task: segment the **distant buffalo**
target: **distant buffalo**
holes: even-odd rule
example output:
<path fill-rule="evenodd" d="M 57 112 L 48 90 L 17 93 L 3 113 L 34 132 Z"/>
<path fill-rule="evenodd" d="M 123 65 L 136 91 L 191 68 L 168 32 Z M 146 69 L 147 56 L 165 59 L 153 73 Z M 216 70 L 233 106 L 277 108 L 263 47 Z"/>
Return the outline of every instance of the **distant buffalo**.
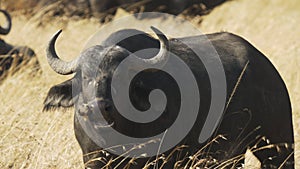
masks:
<path fill-rule="evenodd" d="M 105 12 L 111 8 L 119 6 L 126 4 L 129 4 L 134 3 L 139 1 L 137 0 L 87 0 L 87 1 L 89 5 L 90 10 L 94 17 L 95 15 L 96 17 Z"/>
<path fill-rule="evenodd" d="M 26 62 L 33 58 L 37 58 L 35 56 L 35 52 L 30 48 L 26 46 L 14 46 L 10 44 L 5 42 L 4 40 L 0 38 L 0 80 L 4 78 L 7 74 L 7 73 L 11 68 L 15 68 L 22 63 Z M 12 24 L 11 18 L 8 12 L 4 10 L 0 10 L 1 14 L 2 12 L 6 18 L 7 24 L 7 26 L 5 27 L 0 26 L 0 34 L 2 35 L 6 35 L 10 32 L 12 25 Z M 35 64 L 38 65 L 38 63 Z"/>
<path fill-rule="evenodd" d="M 201 3 L 205 5 L 209 8 L 212 8 L 222 3 L 227 0 L 145 0 L 142 4 L 146 7 L 145 11 L 148 12 L 156 11 L 160 7 L 164 7 L 158 11 L 177 15 L 178 14 L 179 14 L 188 8 L 195 4 L 199 4 Z M 89 2 L 90 9 L 94 16 L 98 16 L 100 14 L 112 8 L 120 6 L 133 5 L 137 3 L 143 2 L 140 0 L 85 0 Z M 136 5 L 139 6 L 141 5 Z"/>
<path fill-rule="evenodd" d="M 176 118 L 180 107 L 181 94 L 177 85 L 172 77 L 160 70 L 144 70 L 133 79 L 128 90 L 131 102 L 137 109 L 146 111 L 151 106 L 148 99 L 150 92 L 155 89 L 163 90 L 168 100 L 163 114 L 152 123 L 135 123 L 123 117 L 116 108 L 112 98 L 113 93 L 119 95 L 111 86 L 113 76 L 120 76 L 116 69 L 130 54 L 143 49 L 157 49 L 155 53 L 147 53 L 153 56 L 135 56 L 136 63 L 163 64 L 167 61 L 170 52 L 179 57 L 191 70 L 196 80 L 201 98 L 199 110 L 196 121 L 188 135 L 177 145 L 187 145 L 188 147 L 184 152 L 172 154 L 173 149 L 165 153 L 165 157 L 172 153 L 166 164 L 159 163 L 158 168 L 162 165 L 168 169 L 174 168 L 176 160 L 183 157 L 187 159 L 196 152 L 201 149 L 198 159 L 200 163 L 203 158 L 211 157 L 216 160 L 214 167 L 220 162 L 233 158 L 245 152 L 247 148 L 260 147 L 267 145 L 274 144 L 268 148 L 264 148 L 254 153 L 262 163 L 262 168 L 277 168 L 281 165 L 285 168 L 293 168 L 294 161 L 293 148 L 294 140 L 290 99 L 285 84 L 276 69 L 266 57 L 246 40 L 236 35 L 226 32 L 180 38 L 169 39 L 156 28 L 151 28 L 159 38 L 157 39 L 142 31 L 131 29 L 121 30 L 112 34 L 100 45 L 94 46 L 86 50 L 76 59 L 70 62 L 61 60 L 55 50 L 55 43 L 61 31 L 54 35 L 47 48 L 47 56 L 48 62 L 52 69 L 59 74 L 64 75 L 74 74 L 74 77 L 60 84 L 51 87 L 44 102 L 44 110 L 71 107 L 75 105 L 74 126 L 76 138 L 83 152 L 83 158 L 86 168 L 98 169 L 105 166 L 109 159 L 117 159 L 108 166 L 112 167 L 141 169 L 147 162 L 149 158 L 141 158 L 131 163 L 129 159 L 112 154 L 105 154 L 101 145 L 95 143 L 82 127 L 87 123 L 80 123 L 79 119 L 86 118 L 96 123 L 95 128 L 105 129 L 110 126 L 117 131 L 137 138 L 154 135 L 164 131 L 170 127 Z M 209 56 L 209 44 L 214 47 L 220 58 L 226 75 L 227 86 L 226 108 L 219 124 L 212 137 L 203 143 L 198 143 L 198 138 L 206 120 L 211 105 L 212 89 L 208 73 L 202 62 L 192 50 L 196 49 L 205 56 Z M 106 121 L 98 121 L 93 115 L 99 113 L 99 109 Z M 232 164 L 226 167 L 237 165 L 242 162 L 240 157 L 232 160 Z M 209 142 L 221 134 L 226 140 L 219 139 L 215 142 Z M 216 62 L 214 57 L 207 57 L 208 62 Z M 140 65 L 135 64 L 130 69 L 134 69 Z M 285 145 L 280 149 L 275 148 L 280 145 Z M 133 36 L 124 39 L 128 34 Z M 199 164 L 201 169 L 206 167 Z"/>

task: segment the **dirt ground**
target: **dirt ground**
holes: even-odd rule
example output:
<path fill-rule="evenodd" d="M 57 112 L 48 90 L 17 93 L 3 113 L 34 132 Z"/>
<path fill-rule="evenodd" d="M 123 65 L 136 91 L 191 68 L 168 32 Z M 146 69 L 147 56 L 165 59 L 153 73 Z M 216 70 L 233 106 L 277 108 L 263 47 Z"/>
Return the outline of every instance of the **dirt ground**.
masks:
<path fill-rule="evenodd" d="M 56 169 L 83 168 L 80 148 L 75 139 L 73 128 L 73 108 L 65 111 L 42 112 L 43 101 L 50 87 L 63 81 L 69 77 L 57 75 L 48 65 L 45 55 L 45 48 L 52 35 L 59 29 L 63 29 L 63 32 L 57 43 L 57 50 L 62 59 L 67 60 L 77 57 L 82 49 L 86 46 L 86 42 L 101 26 L 95 19 L 75 20 L 69 20 L 65 18 L 59 18 L 52 20 L 44 26 L 37 26 L 38 13 L 30 19 L 14 14 L 12 31 L 9 35 L 1 38 L 13 44 L 29 45 L 35 51 L 41 65 L 42 73 L 33 76 L 31 66 L 24 68 L 13 76 L 6 79 L 0 87 L 0 168 L 8 169 L 12 168 L 37 169 L 51 168 Z M 281 0 L 264 1 L 258 0 L 235 0 L 226 3 L 213 10 L 198 27 L 201 31 L 206 33 L 222 31 L 227 31 L 235 33 L 245 38 L 264 53 L 271 60 L 282 76 L 288 88 L 291 97 L 296 145 L 296 167 L 300 169 L 300 104 L 300 75 L 297 69 L 300 65 L 300 45 L 299 41 L 300 33 L 300 1 L 296 0 L 285 1 Z"/>

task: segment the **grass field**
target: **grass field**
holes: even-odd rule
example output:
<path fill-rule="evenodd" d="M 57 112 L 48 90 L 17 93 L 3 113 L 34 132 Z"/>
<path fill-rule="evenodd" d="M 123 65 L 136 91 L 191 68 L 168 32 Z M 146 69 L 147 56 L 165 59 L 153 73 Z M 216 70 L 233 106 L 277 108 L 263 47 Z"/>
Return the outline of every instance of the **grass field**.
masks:
<path fill-rule="evenodd" d="M 42 104 L 49 88 L 53 85 L 59 83 L 68 78 L 64 76 L 60 76 L 53 72 L 47 63 L 45 55 L 45 46 L 52 35 L 59 29 L 63 28 L 63 33 L 57 44 L 57 50 L 63 60 L 70 60 L 78 56 L 88 38 L 96 32 L 100 26 L 94 19 L 86 20 L 71 20 L 67 22 L 65 18 L 58 18 L 41 27 L 37 27 L 37 17 L 27 18 L 13 14 L 13 28 L 10 34 L 3 38 L 9 43 L 27 45 L 34 49 L 41 65 L 42 73 L 35 76 L 31 73 L 31 67 L 24 68 L 13 76 L 6 79 L 0 87 L 0 168 L 6 169 L 13 168 L 40 169 L 49 168 L 58 169 L 83 168 L 80 148 L 75 139 L 73 128 L 73 108 L 65 111 L 42 112 Z M 226 3 L 212 11 L 209 15 L 205 17 L 199 28 L 206 33 L 220 31 L 227 31 L 235 33 L 247 39 L 265 54 L 266 54 L 279 71 L 287 85 L 291 97 L 293 112 L 293 117 L 296 145 L 296 165 L 300 169 L 300 104 L 300 74 L 297 72 L 300 65 L 300 44 L 299 40 L 300 34 L 300 1 L 296 0 L 274 0 L 270 1 L 264 0 L 235 0 Z"/>

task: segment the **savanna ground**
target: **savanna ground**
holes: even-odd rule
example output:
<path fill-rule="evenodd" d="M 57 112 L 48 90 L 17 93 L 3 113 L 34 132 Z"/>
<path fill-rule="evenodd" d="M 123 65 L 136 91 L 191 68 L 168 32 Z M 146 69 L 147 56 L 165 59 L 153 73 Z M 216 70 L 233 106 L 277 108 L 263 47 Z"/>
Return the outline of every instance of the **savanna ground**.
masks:
<path fill-rule="evenodd" d="M 65 111 L 42 112 L 43 102 L 49 88 L 53 85 L 61 82 L 69 77 L 58 75 L 48 66 L 45 55 L 45 47 L 51 36 L 59 29 L 64 29 L 63 33 L 57 43 L 57 50 L 62 59 L 69 60 L 76 57 L 84 47 L 86 41 L 101 27 L 95 19 L 73 20 L 62 18 L 53 19 L 43 26 L 37 26 L 38 14 L 30 18 L 13 14 L 13 27 L 11 33 L 3 38 L 13 44 L 21 44 L 30 46 L 36 53 L 41 66 L 42 73 L 34 76 L 31 72 L 31 67 L 24 68 L 13 76 L 5 80 L 0 86 L 0 168 L 28 168 L 32 169 L 55 168 L 60 169 L 83 168 L 80 148 L 75 139 L 73 128 L 73 108 Z M 296 0 L 285 1 L 281 0 L 235 0 L 226 3 L 216 8 L 207 16 L 203 20 L 199 27 L 205 33 L 221 31 L 227 31 L 235 33 L 245 38 L 264 53 L 271 60 L 282 76 L 288 88 L 292 104 L 294 129 L 296 144 L 295 157 L 296 167 L 300 169 L 300 92 L 299 88 L 300 82 L 300 75 L 298 71 L 300 64 L 300 1 Z"/>

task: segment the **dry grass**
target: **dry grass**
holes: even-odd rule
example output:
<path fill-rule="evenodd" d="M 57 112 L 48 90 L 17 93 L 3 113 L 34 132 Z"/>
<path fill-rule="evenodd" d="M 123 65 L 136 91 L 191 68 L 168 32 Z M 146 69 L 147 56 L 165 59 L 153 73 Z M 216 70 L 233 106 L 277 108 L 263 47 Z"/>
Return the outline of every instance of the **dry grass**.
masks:
<path fill-rule="evenodd" d="M 83 168 L 80 149 L 75 139 L 73 129 L 73 110 L 71 109 L 64 112 L 57 111 L 51 112 L 42 112 L 42 103 L 49 88 L 53 85 L 59 83 L 68 78 L 58 75 L 51 70 L 47 64 L 45 56 L 45 45 L 54 32 L 61 28 L 65 29 L 57 44 L 57 50 L 61 57 L 66 60 L 70 60 L 78 55 L 85 44 L 87 37 L 91 36 L 100 27 L 94 20 L 70 21 L 67 23 L 62 20 L 53 21 L 44 27 L 36 27 L 36 20 L 14 16 L 12 32 L 4 39 L 10 43 L 27 45 L 34 49 L 41 64 L 42 74 L 38 76 L 33 76 L 29 67 L 23 69 L 13 76 L 4 81 L 0 88 L 0 164 L 0 168 L 28 168 L 32 169 L 55 168 L 59 169 L 70 168 Z M 300 82 L 300 76 L 297 72 L 300 62 L 300 45 L 299 41 L 300 33 L 299 26 L 300 28 L 300 1 L 292 0 L 288 2 L 283 0 L 264 1 L 258 0 L 249 1 L 245 0 L 238 0 L 229 2 L 216 9 L 208 16 L 204 20 L 200 28 L 205 32 L 212 32 L 224 30 L 236 33 L 244 37 L 266 54 L 275 65 L 286 82 L 292 101 L 296 143 L 300 142 L 300 108 L 299 104 L 300 100 L 299 88 Z M 296 158 L 300 159 L 300 145 L 296 144 Z M 300 160 L 295 161 L 299 165 Z"/>
<path fill-rule="evenodd" d="M 53 85 L 61 82 L 68 77 L 59 76 L 48 67 L 45 55 L 45 46 L 50 37 L 59 29 L 64 28 L 63 36 L 58 44 L 59 48 L 57 49 L 64 59 L 69 60 L 78 55 L 83 47 L 87 37 L 94 33 L 98 26 L 94 23 L 87 20 L 78 22 L 71 22 L 67 25 L 60 22 L 55 22 L 46 27 L 35 28 L 34 23 L 29 22 L 24 18 L 18 18 L 14 17 L 13 30 L 5 39 L 8 42 L 16 44 L 25 44 L 34 49 L 41 64 L 42 71 L 41 75 L 33 77 L 31 71 L 31 67 L 25 68 L 20 71 L 11 78 L 6 79 L 0 88 L 0 101 L 1 115 L 0 120 L 1 126 L 0 131 L 1 135 L 0 140 L 0 168 L 56 168 L 60 169 L 67 168 L 82 168 L 81 153 L 80 149 L 74 137 L 73 126 L 73 111 L 69 110 L 62 112 L 42 112 L 42 104 L 48 90 Z"/>

